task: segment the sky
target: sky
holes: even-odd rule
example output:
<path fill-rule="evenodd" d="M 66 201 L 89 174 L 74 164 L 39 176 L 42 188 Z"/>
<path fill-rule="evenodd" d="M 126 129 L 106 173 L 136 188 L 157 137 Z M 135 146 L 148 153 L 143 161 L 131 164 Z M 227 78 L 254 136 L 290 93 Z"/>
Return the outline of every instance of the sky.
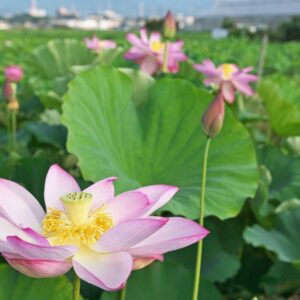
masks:
<path fill-rule="evenodd" d="M 146 15 L 152 16 L 155 15 L 163 15 L 169 8 L 176 13 L 182 12 L 186 15 L 195 15 L 202 10 L 208 8 L 213 4 L 214 0 L 36 0 L 39 8 L 45 9 L 52 15 L 58 7 L 63 6 L 70 8 L 74 8 L 83 14 L 100 11 L 107 9 L 112 9 L 124 15 L 131 16 L 135 16 L 139 15 L 139 12 L 144 11 Z M 0 0 L 0 13 L 18 13 L 27 11 L 30 6 L 31 0 Z"/>

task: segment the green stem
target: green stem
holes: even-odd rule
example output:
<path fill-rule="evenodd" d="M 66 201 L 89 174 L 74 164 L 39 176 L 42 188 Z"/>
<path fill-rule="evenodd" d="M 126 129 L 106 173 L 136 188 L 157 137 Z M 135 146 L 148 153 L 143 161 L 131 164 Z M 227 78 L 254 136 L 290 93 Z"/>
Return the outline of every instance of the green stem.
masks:
<path fill-rule="evenodd" d="M 75 273 L 75 277 L 73 283 L 73 295 L 72 300 L 80 300 L 80 279 Z"/>
<path fill-rule="evenodd" d="M 8 144 L 8 150 L 10 151 L 12 148 L 12 144 L 11 127 L 11 111 L 7 106 L 7 111 L 6 122 L 7 128 Z"/>
<path fill-rule="evenodd" d="M 205 200 L 206 179 L 207 171 L 207 165 L 209 148 L 211 140 L 211 138 L 208 138 L 206 142 L 203 161 L 202 172 L 201 194 L 200 195 L 200 211 L 199 224 L 204 227 L 204 222 Z M 200 240 L 198 244 L 197 257 L 196 261 L 195 274 L 194 285 L 193 296 L 193 300 L 198 300 L 199 289 L 201 276 L 202 251 L 203 247 L 203 240 Z"/>
<path fill-rule="evenodd" d="M 12 124 L 12 150 L 14 150 L 15 151 L 17 147 L 17 111 L 13 111 L 11 112 Z"/>
<path fill-rule="evenodd" d="M 126 287 L 125 285 L 121 291 L 120 290 L 120 295 L 119 299 L 121 300 L 125 300 L 126 298 Z"/>
<path fill-rule="evenodd" d="M 164 52 L 163 67 L 163 71 L 164 73 L 168 73 L 168 41 L 166 41 L 164 47 Z"/>

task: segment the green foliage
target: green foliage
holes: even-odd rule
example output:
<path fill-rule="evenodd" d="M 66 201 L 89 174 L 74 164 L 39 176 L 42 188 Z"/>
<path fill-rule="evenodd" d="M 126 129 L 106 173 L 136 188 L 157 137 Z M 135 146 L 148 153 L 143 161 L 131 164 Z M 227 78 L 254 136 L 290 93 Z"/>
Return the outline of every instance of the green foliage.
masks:
<path fill-rule="evenodd" d="M 18 300 L 22 299 L 23 300 L 64 300 L 69 299 L 72 292 L 72 286 L 70 282 L 64 277 L 55 278 L 51 279 L 32 279 L 25 276 L 14 270 L 10 267 L 1 263 L 0 268 L 0 299 Z"/>
<path fill-rule="evenodd" d="M 300 96 L 300 92 L 299 83 L 298 83 L 290 78 L 281 76 L 273 76 L 262 81 L 258 88 L 259 93 L 265 104 L 270 120 L 272 128 L 276 134 L 283 136 L 295 136 L 300 135 L 300 104 L 299 100 Z"/>
<path fill-rule="evenodd" d="M 163 209 L 193 218 L 198 218 L 198 203 L 201 172 L 201 162 L 206 138 L 202 133 L 200 125 L 200 117 L 207 106 L 210 96 L 207 92 L 195 89 L 192 85 L 185 81 L 165 79 L 157 82 L 147 93 L 140 93 L 144 98 L 135 99 L 134 92 L 141 89 L 132 87 L 141 83 L 143 89 L 149 87 L 141 80 L 132 80 L 120 72 L 107 68 L 98 68 L 80 74 L 69 86 L 69 92 L 64 96 L 63 119 L 69 131 L 68 147 L 71 152 L 77 155 L 85 179 L 95 181 L 113 174 L 119 177 L 119 191 L 142 186 L 161 183 L 179 186 L 181 190 L 177 197 Z M 251 140 L 246 131 L 228 112 L 223 131 L 218 139 L 213 140 L 208 165 L 206 215 L 215 215 L 223 219 L 234 216 L 239 212 L 247 196 L 253 196 L 257 182 L 257 168 Z"/>

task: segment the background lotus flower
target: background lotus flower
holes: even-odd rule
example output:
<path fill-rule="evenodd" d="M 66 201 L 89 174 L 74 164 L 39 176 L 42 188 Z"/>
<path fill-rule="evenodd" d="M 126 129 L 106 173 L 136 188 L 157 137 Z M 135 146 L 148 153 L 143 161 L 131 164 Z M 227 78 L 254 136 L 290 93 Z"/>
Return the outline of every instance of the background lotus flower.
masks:
<path fill-rule="evenodd" d="M 92 50 L 94 52 L 98 53 L 106 49 L 113 49 L 117 46 L 115 42 L 110 40 L 101 40 L 99 39 L 95 36 L 94 35 L 92 39 L 86 38 L 85 37 L 84 41 L 88 49 Z"/>
<path fill-rule="evenodd" d="M 14 65 L 6 67 L 4 71 L 5 77 L 8 81 L 12 82 L 16 82 L 20 81 L 23 77 L 23 71 L 21 67 L 17 65 Z"/>
<path fill-rule="evenodd" d="M 198 71 L 202 73 L 207 77 L 203 82 L 207 85 L 213 85 L 220 89 L 222 93 L 225 100 L 229 103 L 233 103 L 235 99 L 235 91 L 237 90 L 244 94 L 251 97 L 254 93 L 253 89 L 249 85 L 249 83 L 254 82 L 258 80 L 257 76 L 252 74 L 248 74 L 254 69 L 252 67 L 248 67 L 243 69 L 239 69 L 237 65 L 233 64 L 223 64 L 218 67 L 210 60 L 204 60 L 202 64 L 197 64 L 193 66 Z"/>
<path fill-rule="evenodd" d="M 139 37 L 132 33 L 127 34 L 127 40 L 133 45 L 124 55 L 125 59 L 133 61 L 140 65 L 141 70 L 151 75 L 157 72 L 162 71 L 164 62 L 164 57 L 165 43 L 162 42 L 160 33 L 156 32 L 151 33 L 149 37 L 148 36 L 146 29 L 141 29 L 140 32 L 140 37 Z M 187 60 L 187 58 L 183 51 L 184 41 L 178 41 L 173 43 L 169 42 L 167 45 L 168 49 L 168 56 L 167 71 L 171 73 L 177 73 L 179 70 L 179 62 Z"/>
<path fill-rule="evenodd" d="M 57 165 L 53 165 L 48 172 L 45 184 L 45 202 L 47 209 L 46 215 L 36 199 L 26 190 L 18 184 L 4 179 L 0 179 L 0 251 L 11 266 L 30 277 L 51 277 L 60 275 L 73 268 L 79 277 L 90 283 L 106 290 L 117 290 L 123 287 L 132 270 L 141 268 L 156 260 L 162 260 L 164 253 L 185 247 L 200 240 L 208 234 L 207 230 L 190 220 L 178 217 L 171 218 L 149 217 L 150 214 L 168 202 L 179 189 L 175 187 L 164 185 L 149 186 L 115 196 L 113 181 L 117 178 L 108 178 L 98 182 L 81 192 L 75 179 Z"/>

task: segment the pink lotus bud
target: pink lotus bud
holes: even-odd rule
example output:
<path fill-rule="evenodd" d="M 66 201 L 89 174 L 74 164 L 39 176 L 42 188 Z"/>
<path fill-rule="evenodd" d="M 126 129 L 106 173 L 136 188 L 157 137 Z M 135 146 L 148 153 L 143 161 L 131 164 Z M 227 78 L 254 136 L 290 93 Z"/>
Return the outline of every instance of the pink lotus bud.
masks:
<path fill-rule="evenodd" d="M 176 21 L 171 11 L 168 11 L 167 15 L 165 17 L 163 29 L 163 31 L 165 38 L 173 38 L 176 34 Z"/>
<path fill-rule="evenodd" d="M 224 115 L 224 100 L 222 94 L 219 94 L 212 102 L 208 107 L 202 118 L 202 126 L 203 130 L 208 137 L 214 138 L 221 130 L 223 125 Z"/>
<path fill-rule="evenodd" d="M 23 77 L 23 71 L 21 67 L 17 65 L 11 65 L 13 66 L 6 67 L 4 71 L 6 79 L 12 82 L 16 82 L 20 81 Z"/>
<path fill-rule="evenodd" d="M 4 98 L 8 101 L 12 101 L 14 99 L 15 95 L 15 90 L 14 86 L 15 84 L 10 82 L 9 80 L 6 80 L 3 87 L 2 94 Z"/>

